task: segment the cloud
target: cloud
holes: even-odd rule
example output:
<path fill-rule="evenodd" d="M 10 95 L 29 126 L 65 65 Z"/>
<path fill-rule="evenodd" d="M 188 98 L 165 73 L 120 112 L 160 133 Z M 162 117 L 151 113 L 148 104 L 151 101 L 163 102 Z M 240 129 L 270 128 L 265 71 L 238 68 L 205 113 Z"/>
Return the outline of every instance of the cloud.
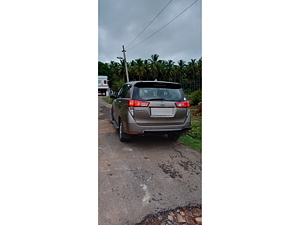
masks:
<path fill-rule="evenodd" d="M 181 15 L 167 26 L 147 40 L 141 44 L 135 47 L 133 47 L 154 33 L 174 18 L 192 3 L 195 1 L 193 0 L 179 1 L 173 0 L 168 6 L 144 32 L 127 48 L 128 44 L 135 39 L 138 35 L 163 8 L 170 0 L 155 1 L 151 0 L 99 0 L 99 14 L 98 21 L 99 31 L 98 46 L 99 56 L 98 60 L 105 62 L 118 61 L 115 57 L 122 56 L 122 44 L 127 50 L 126 56 L 128 61 L 140 58 L 145 59 L 150 58 L 152 54 L 159 54 L 161 59 L 177 61 L 181 59 L 188 61 L 192 58 L 199 59 L 202 55 L 202 1 L 199 0 Z"/>

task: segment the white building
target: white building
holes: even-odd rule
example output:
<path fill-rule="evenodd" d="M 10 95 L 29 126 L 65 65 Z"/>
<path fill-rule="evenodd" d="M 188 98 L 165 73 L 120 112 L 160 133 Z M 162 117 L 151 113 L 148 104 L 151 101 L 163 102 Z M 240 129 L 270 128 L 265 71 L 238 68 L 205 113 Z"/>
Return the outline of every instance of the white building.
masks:
<path fill-rule="evenodd" d="M 109 89 L 107 76 L 98 76 L 98 97 L 99 95 L 102 96 L 109 96 Z"/>

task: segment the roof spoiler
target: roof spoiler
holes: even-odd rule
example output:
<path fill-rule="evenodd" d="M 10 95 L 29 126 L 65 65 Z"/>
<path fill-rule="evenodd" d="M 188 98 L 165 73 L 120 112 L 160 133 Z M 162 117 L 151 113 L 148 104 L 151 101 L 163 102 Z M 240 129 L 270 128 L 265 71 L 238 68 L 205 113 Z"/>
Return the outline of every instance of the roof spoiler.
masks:
<path fill-rule="evenodd" d="M 138 87 L 147 87 L 152 88 L 150 87 L 161 88 L 165 88 L 176 89 L 180 89 L 181 87 L 182 86 L 178 83 L 166 82 L 157 82 L 153 81 L 155 82 L 138 82 L 133 86 Z"/>

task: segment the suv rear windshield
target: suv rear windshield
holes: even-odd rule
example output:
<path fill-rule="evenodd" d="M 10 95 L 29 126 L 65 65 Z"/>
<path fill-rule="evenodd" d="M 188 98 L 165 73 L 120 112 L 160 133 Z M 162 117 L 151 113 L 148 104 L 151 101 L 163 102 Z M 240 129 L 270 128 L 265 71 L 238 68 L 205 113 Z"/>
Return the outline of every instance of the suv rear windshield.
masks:
<path fill-rule="evenodd" d="M 179 84 L 174 84 L 169 85 L 169 84 L 166 85 L 158 83 L 141 83 L 143 84 L 139 84 L 135 85 L 134 91 L 133 93 L 133 97 L 135 100 L 150 101 L 160 100 L 167 101 L 183 101 L 185 100 L 183 91 L 181 89 Z"/>

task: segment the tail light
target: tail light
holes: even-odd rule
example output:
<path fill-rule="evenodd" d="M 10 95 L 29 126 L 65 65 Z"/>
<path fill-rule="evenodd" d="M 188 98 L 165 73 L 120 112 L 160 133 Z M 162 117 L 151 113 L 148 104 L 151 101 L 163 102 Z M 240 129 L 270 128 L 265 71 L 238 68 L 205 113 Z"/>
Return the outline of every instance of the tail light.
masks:
<path fill-rule="evenodd" d="M 176 107 L 181 108 L 185 108 L 190 107 L 190 102 L 189 101 L 185 101 L 183 102 L 179 102 L 175 103 Z"/>
<path fill-rule="evenodd" d="M 139 101 L 135 100 L 129 100 L 128 103 L 128 107 L 149 107 L 147 106 L 151 103 L 149 102 Z"/>

